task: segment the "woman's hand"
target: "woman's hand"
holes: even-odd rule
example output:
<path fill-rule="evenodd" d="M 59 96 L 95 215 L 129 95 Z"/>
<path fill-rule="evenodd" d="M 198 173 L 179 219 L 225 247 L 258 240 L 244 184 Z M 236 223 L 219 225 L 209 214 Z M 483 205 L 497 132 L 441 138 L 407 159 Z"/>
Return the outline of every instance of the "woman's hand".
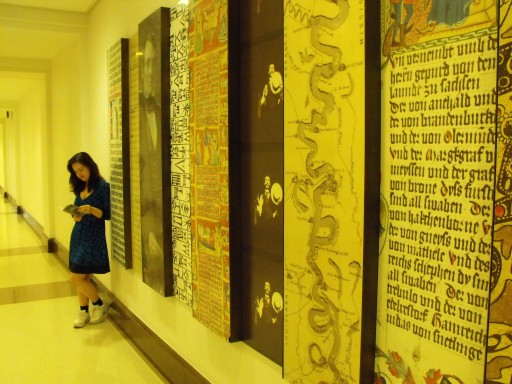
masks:
<path fill-rule="evenodd" d="M 97 218 L 101 218 L 103 214 L 103 212 L 101 209 L 94 207 L 90 205 L 83 205 L 78 208 L 78 211 L 84 214 L 90 214 L 96 217 Z"/>
<path fill-rule="evenodd" d="M 76 215 L 71 215 L 72 217 L 75 221 L 76 222 L 81 222 L 82 218 L 82 216 Z"/>
<path fill-rule="evenodd" d="M 90 205 L 83 205 L 79 207 L 78 206 L 78 211 L 83 214 L 92 214 L 93 212 L 93 207 Z"/>

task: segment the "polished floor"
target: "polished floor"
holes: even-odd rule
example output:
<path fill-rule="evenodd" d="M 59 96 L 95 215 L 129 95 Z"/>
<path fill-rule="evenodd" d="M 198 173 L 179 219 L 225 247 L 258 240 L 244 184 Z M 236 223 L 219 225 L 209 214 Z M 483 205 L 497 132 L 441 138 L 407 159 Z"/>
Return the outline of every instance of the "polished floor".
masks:
<path fill-rule="evenodd" d="M 55 256 L 46 252 L 39 239 L 28 225 L 5 200 L 1 198 L 0 203 L 0 383 L 7 384 L 57 383 L 61 384 L 78 383 L 142 383 L 154 384 L 166 382 L 137 351 L 109 319 L 108 314 L 102 323 L 78 329 L 73 328 L 73 322 L 78 312 L 78 303 L 75 291 L 68 282 L 68 273 Z"/>

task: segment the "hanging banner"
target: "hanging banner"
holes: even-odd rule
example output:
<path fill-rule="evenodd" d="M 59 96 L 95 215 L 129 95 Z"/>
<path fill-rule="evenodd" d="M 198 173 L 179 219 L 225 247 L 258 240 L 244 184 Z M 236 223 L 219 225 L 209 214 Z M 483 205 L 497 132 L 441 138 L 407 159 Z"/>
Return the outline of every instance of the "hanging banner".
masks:
<path fill-rule="evenodd" d="M 121 39 L 110 48 L 108 52 L 109 96 L 110 157 L 111 169 L 110 185 L 111 191 L 111 230 L 112 258 L 118 262 L 126 268 L 132 268 L 131 208 L 130 177 L 130 144 L 129 127 L 130 123 L 129 106 L 129 81 L 128 54 L 129 44 L 128 39 Z"/>
<path fill-rule="evenodd" d="M 495 168 L 496 87 L 496 8 L 494 2 L 450 1 L 381 1 L 382 25 L 382 144 L 381 191 L 382 195 L 376 371 L 376 377 L 387 383 L 419 382 L 476 384 L 484 381 L 492 245 L 493 205 Z"/>
<path fill-rule="evenodd" d="M 173 293 L 171 242 L 171 221 L 170 204 L 171 200 L 170 163 L 170 77 L 169 48 L 170 32 L 170 15 L 169 8 L 160 8 L 141 22 L 138 31 L 140 67 L 139 88 L 139 138 L 141 230 L 142 254 L 142 271 L 143 281 L 162 295 L 168 296 Z"/>
<path fill-rule="evenodd" d="M 190 104 L 189 81 L 189 42 L 188 38 L 189 20 L 189 13 L 188 6 L 184 4 L 177 4 L 171 11 L 170 62 L 171 67 L 170 84 L 171 163 L 171 184 L 172 230 L 174 295 L 188 306 L 192 306 L 192 294 L 191 215 L 190 201 L 191 197 L 190 168 L 190 130 L 189 126 Z"/>
<path fill-rule="evenodd" d="M 284 227 L 285 296 L 284 305 L 284 376 L 290 382 L 313 383 L 348 383 L 371 382 L 373 375 L 360 380 L 360 369 L 364 360 L 373 358 L 363 351 L 363 337 L 376 329 L 373 321 L 368 328 L 363 306 L 363 288 L 365 280 L 364 259 L 365 242 L 376 242 L 376 237 L 365 239 L 365 193 L 365 168 L 366 164 L 365 131 L 365 7 L 363 1 L 314 2 L 301 0 L 285 1 L 284 18 L 284 191 L 285 222 Z M 366 299 L 366 305 L 375 305 L 370 294 Z"/>
<path fill-rule="evenodd" d="M 191 191 L 193 299 L 193 315 L 214 332 L 228 339 L 231 335 L 230 280 L 230 230 L 229 211 L 228 94 L 228 5 L 227 0 L 198 0 L 189 3 L 190 79 L 190 100 L 192 107 L 190 112 L 191 156 Z"/>

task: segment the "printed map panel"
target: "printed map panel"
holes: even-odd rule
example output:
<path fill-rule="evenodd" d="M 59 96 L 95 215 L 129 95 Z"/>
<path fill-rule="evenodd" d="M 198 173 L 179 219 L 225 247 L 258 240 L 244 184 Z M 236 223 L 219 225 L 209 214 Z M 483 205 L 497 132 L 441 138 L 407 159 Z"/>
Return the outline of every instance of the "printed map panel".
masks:
<path fill-rule="evenodd" d="M 344 0 L 333 2 L 309 0 L 285 0 L 284 16 L 285 154 L 284 192 L 285 227 L 284 377 L 292 383 L 358 383 L 361 354 L 362 271 L 364 214 L 365 124 L 364 1 L 349 2 Z"/>

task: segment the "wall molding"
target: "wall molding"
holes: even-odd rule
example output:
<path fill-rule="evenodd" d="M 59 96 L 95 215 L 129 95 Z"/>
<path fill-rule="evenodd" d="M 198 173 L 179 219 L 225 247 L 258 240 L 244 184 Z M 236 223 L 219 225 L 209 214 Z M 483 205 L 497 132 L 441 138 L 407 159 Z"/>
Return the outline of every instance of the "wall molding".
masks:
<path fill-rule="evenodd" d="M 22 216 L 25 221 L 33 231 L 39 238 L 43 244 L 47 245 L 47 253 L 54 253 L 55 248 L 54 245 L 54 239 L 49 238 L 46 234 L 42 225 L 20 205 L 14 205 L 18 214 Z"/>

